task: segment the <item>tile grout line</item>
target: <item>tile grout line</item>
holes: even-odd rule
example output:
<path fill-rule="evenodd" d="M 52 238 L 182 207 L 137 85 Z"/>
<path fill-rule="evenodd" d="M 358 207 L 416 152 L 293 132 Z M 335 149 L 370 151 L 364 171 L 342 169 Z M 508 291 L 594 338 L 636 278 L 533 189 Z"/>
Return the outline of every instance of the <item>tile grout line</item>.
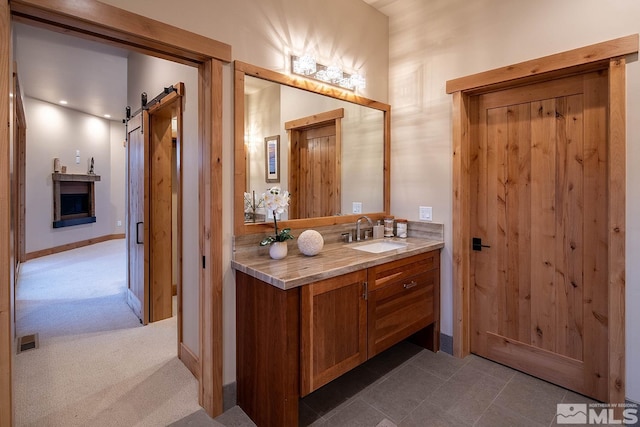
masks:
<path fill-rule="evenodd" d="M 486 413 L 492 406 L 501 394 L 511 382 L 515 376 L 515 374 L 511 376 L 511 377 L 503 386 L 490 403 L 485 409 L 475 422 L 471 425 L 475 427 L 478 423 Z"/>
<path fill-rule="evenodd" d="M 470 363 L 470 360 L 467 360 L 451 375 L 446 379 L 444 379 L 436 375 L 433 376 L 444 381 L 440 386 L 436 388 L 412 410 L 399 422 L 401 423 L 405 420 L 419 407 L 423 404 L 433 395 L 439 390 L 446 384 L 448 383 L 450 379 L 454 376 L 461 370 Z M 428 374 L 434 375 L 423 369 L 418 366 L 414 366 L 418 369 Z"/>
<path fill-rule="evenodd" d="M 553 417 L 549 424 L 549 427 L 553 427 L 555 422 L 556 426 L 557 424 L 557 414 L 556 412 L 556 416 Z M 564 402 L 565 398 L 566 398 L 569 391 L 565 389 L 564 392 L 564 393 L 559 403 L 560 403 Z"/>

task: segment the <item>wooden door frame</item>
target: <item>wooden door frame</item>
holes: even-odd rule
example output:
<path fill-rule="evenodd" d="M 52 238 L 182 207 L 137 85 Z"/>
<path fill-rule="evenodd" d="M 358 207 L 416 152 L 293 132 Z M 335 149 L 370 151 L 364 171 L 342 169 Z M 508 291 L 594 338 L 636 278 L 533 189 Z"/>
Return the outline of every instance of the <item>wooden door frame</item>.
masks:
<path fill-rule="evenodd" d="M 155 124 L 153 117 L 158 114 L 166 116 L 165 108 L 170 108 L 171 117 L 176 116 L 178 121 L 176 140 L 176 159 L 169 162 L 177 162 L 177 206 L 177 231 L 175 236 L 170 232 L 170 243 L 176 239 L 177 248 L 176 255 L 177 260 L 182 259 L 182 228 L 181 224 L 182 218 L 182 170 L 181 166 L 182 154 L 182 119 L 185 88 L 184 83 L 178 82 L 173 85 L 174 91 L 164 97 L 157 103 L 153 105 L 147 110 L 149 119 L 148 127 L 150 134 L 150 163 L 155 157 L 151 150 L 154 144 L 153 131 Z M 150 268 L 149 273 L 148 318 L 149 322 L 154 322 L 157 315 L 153 302 L 154 296 L 154 271 L 153 266 L 155 258 L 154 253 L 154 235 L 156 228 L 152 213 L 149 215 L 148 236 L 149 248 L 149 258 Z M 178 330 L 178 341 L 179 354 L 182 349 L 182 314 L 181 305 L 182 299 L 181 278 L 182 270 L 180 261 L 177 264 L 177 282 Z M 154 211 L 154 200 L 157 200 L 154 194 L 156 186 L 153 182 L 154 178 L 154 166 L 150 165 L 150 186 L 144 190 L 149 192 L 150 201 L 149 210 Z M 173 268 L 172 266 L 171 285 L 169 289 L 173 289 Z M 172 217 L 169 222 L 173 228 Z M 173 254 L 170 263 L 174 263 Z M 170 191 L 174 190 L 172 183 Z M 170 296 L 167 301 L 171 300 Z"/>
<path fill-rule="evenodd" d="M 200 353 L 197 365 L 199 377 L 199 403 L 211 417 L 223 411 L 222 378 L 222 199 L 222 65 L 231 61 L 231 46 L 208 38 L 128 11 L 93 0 L 10 0 L 5 0 L 0 5 L 0 97 L 0 116 L 8 118 L 10 62 L 11 19 L 88 39 L 105 43 L 198 68 L 199 135 L 198 144 L 200 154 L 199 175 L 199 199 L 200 255 L 206 257 L 199 279 L 199 306 Z M 11 345 L 13 341 L 10 316 L 14 309 L 6 297 L 9 293 L 3 288 L 0 293 L 0 389 L 0 425 L 11 425 L 13 418 L 12 414 Z M 9 156 L 0 155 L 0 199 L 8 202 L 10 193 Z M 0 276 L 5 284 L 9 283 L 11 256 L 9 242 L 0 244 Z M 0 232 L 10 234 L 10 203 L 2 204 L 8 208 L 0 210 Z M 8 154 L 11 141 L 8 128 L 0 134 L 0 150 Z"/>
<path fill-rule="evenodd" d="M 335 141 L 335 155 L 336 173 L 335 180 L 338 190 L 339 197 L 338 202 L 341 203 L 340 197 L 342 196 L 341 177 L 342 130 L 342 120 L 344 117 L 344 108 L 340 108 L 285 122 L 284 126 L 288 136 L 290 151 L 288 167 L 290 192 L 294 194 L 304 194 L 299 188 L 300 182 L 300 143 L 294 144 L 294 140 L 298 140 L 301 133 L 310 129 L 326 126 L 334 125 L 336 130 Z M 300 204 L 297 197 L 293 197 L 291 201 L 290 212 L 294 213 L 296 219 L 300 219 Z M 341 205 L 334 206 L 335 212 L 341 212 Z"/>
<path fill-rule="evenodd" d="M 471 246 L 470 223 L 470 178 L 471 116 L 477 95 L 496 90 L 531 84 L 594 70 L 609 69 L 608 152 L 608 218 L 609 308 L 608 312 L 609 332 L 608 352 L 609 362 L 609 374 L 608 401 L 614 403 L 625 403 L 625 190 L 626 174 L 625 170 L 626 126 L 626 57 L 638 52 L 638 34 L 625 37 L 517 64 L 447 81 L 446 92 L 453 95 L 452 135 L 453 141 L 453 331 L 454 355 L 462 358 L 470 353 L 470 290 L 471 284 L 470 255 Z"/>

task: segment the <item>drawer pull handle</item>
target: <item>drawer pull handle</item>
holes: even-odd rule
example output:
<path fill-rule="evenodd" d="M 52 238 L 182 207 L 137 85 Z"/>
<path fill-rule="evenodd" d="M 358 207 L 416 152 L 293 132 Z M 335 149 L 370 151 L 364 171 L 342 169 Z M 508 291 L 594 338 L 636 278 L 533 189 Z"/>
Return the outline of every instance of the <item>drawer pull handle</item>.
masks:
<path fill-rule="evenodd" d="M 411 281 L 410 283 L 405 283 L 404 286 L 405 289 L 409 289 L 414 287 L 418 285 L 419 284 L 415 281 Z"/>

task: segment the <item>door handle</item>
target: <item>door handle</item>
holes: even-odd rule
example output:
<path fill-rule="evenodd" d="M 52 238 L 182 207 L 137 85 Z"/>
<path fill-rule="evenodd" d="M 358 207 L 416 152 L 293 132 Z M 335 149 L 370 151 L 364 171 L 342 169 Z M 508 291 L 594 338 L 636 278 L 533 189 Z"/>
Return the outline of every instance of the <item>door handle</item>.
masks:
<path fill-rule="evenodd" d="M 136 225 L 136 244 L 143 244 L 144 242 L 140 240 L 140 225 L 144 224 L 142 223 L 144 222 L 137 222 Z"/>
<path fill-rule="evenodd" d="M 482 244 L 482 240 L 481 238 L 473 237 L 472 240 L 472 249 L 475 251 L 482 251 L 482 248 L 490 248 L 490 246 L 488 245 L 484 245 Z"/>

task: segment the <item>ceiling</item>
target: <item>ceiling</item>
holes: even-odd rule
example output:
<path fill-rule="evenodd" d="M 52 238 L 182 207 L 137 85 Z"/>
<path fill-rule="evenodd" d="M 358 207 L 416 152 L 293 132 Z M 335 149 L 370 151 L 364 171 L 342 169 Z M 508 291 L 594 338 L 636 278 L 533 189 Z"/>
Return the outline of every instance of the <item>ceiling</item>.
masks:
<path fill-rule="evenodd" d="M 112 120 L 120 120 L 124 119 L 127 100 L 127 59 L 129 52 L 123 49 L 19 23 L 14 22 L 15 54 L 20 84 L 24 96 L 56 104 L 63 100 L 68 102 L 66 107 L 100 117 L 109 114 Z"/>

